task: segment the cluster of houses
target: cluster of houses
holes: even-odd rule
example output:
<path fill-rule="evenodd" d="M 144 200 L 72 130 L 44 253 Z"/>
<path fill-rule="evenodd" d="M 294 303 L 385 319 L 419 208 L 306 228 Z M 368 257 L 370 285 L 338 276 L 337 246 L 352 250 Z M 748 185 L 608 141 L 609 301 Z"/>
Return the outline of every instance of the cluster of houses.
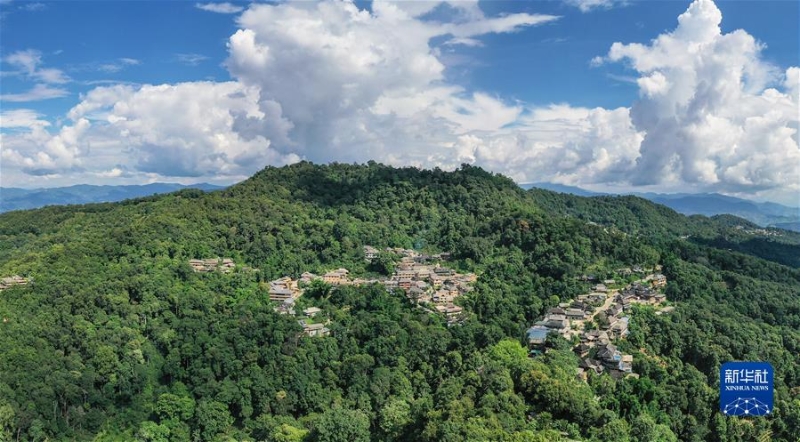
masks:
<path fill-rule="evenodd" d="M 231 258 L 212 258 L 208 259 L 193 259 L 189 260 L 189 264 L 195 272 L 204 273 L 213 272 L 218 270 L 224 273 L 229 273 L 233 271 L 236 266 L 234 262 Z"/>
<path fill-rule="evenodd" d="M 632 372 L 633 355 L 621 354 L 612 342 L 619 339 L 624 339 L 628 334 L 629 318 L 626 313 L 634 303 L 657 305 L 665 302 L 665 296 L 656 290 L 666 285 L 666 278 L 660 274 L 652 274 L 639 281 L 627 286 L 620 291 L 608 292 L 607 285 L 613 285 L 615 281 L 608 280 L 593 286 L 594 292 L 578 296 L 572 303 L 565 303 L 549 310 L 542 320 L 537 322 L 527 330 L 526 336 L 531 356 L 536 356 L 544 351 L 547 337 L 552 333 L 560 335 L 567 339 L 577 336 L 580 343 L 573 349 L 580 358 L 578 376 L 585 380 L 589 370 L 599 374 L 605 372 L 616 378 L 637 375 Z M 592 320 L 597 324 L 597 329 L 587 330 L 582 328 L 585 322 Z"/>
<path fill-rule="evenodd" d="M 296 316 L 295 301 L 303 295 L 302 287 L 316 280 L 321 280 L 328 284 L 339 286 L 349 285 L 358 286 L 378 283 L 384 285 L 388 291 L 401 289 L 411 301 L 417 304 L 432 304 L 436 310 L 447 318 L 448 324 L 455 324 L 463 319 L 463 309 L 453 303 L 456 298 L 472 290 L 472 284 L 478 278 L 473 274 L 461 274 L 440 265 L 430 265 L 430 261 L 449 259 L 449 254 L 424 255 L 410 249 L 388 248 L 384 250 L 401 257 L 394 273 L 389 279 L 369 279 L 351 278 L 348 270 L 344 268 L 333 270 L 321 275 L 305 272 L 296 280 L 286 276 L 269 282 L 269 299 L 277 303 L 273 310 L 278 313 Z M 327 336 L 330 332 L 327 328 L 307 320 L 299 320 L 307 336 Z M 365 259 L 369 261 L 377 258 L 382 251 L 370 246 L 364 246 Z M 316 313 L 309 314 L 306 308 L 304 315 L 311 319 Z"/>
<path fill-rule="evenodd" d="M 398 289 L 403 291 L 411 302 L 418 304 L 428 304 L 447 317 L 450 324 L 459 322 L 462 315 L 462 308 L 454 304 L 455 299 L 473 290 L 472 284 L 478 279 L 474 273 L 462 274 L 458 273 L 451 269 L 440 265 L 423 264 L 411 257 L 403 257 L 391 278 L 383 282 L 387 289 L 392 290 Z"/>
<path fill-rule="evenodd" d="M 14 286 L 21 285 L 26 285 L 29 283 L 29 279 L 22 277 L 18 275 L 13 275 L 13 276 L 2 278 L 0 281 L 0 291 Z"/>
<path fill-rule="evenodd" d="M 657 279 L 655 278 L 651 279 L 651 285 L 642 284 L 641 282 L 636 282 L 622 289 L 619 295 L 619 301 L 625 308 L 632 303 L 642 303 L 656 305 L 663 303 L 666 299 L 666 295 L 655 290 L 666 285 L 666 278 L 662 275 L 656 275 Z"/>

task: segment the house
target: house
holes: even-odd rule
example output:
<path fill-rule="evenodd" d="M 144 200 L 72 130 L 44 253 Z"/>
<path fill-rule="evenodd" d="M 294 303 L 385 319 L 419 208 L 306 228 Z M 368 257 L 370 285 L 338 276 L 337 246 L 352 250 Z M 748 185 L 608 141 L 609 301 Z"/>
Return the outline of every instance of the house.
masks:
<path fill-rule="evenodd" d="M 617 367 L 621 359 L 621 354 L 613 344 L 608 343 L 598 347 L 598 351 L 596 354 L 597 359 L 601 360 L 606 366 L 611 367 Z"/>
<path fill-rule="evenodd" d="M 315 323 L 309 324 L 302 320 L 297 322 L 303 327 L 303 333 L 310 337 L 322 337 L 330 335 L 330 330 L 323 324 Z"/>
<path fill-rule="evenodd" d="M 299 281 L 304 283 L 305 284 L 309 284 L 313 281 L 319 279 L 320 279 L 320 277 L 312 273 L 308 272 L 304 272 L 300 277 Z"/>
<path fill-rule="evenodd" d="M 463 310 L 462 307 L 451 304 L 447 305 L 440 305 L 435 308 L 441 313 L 445 314 L 446 317 L 451 317 L 456 316 L 461 314 Z"/>
<path fill-rule="evenodd" d="M 557 330 L 562 331 L 568 331 L 570 328 L 570 324 L 568 320 L 565 315 L 549 315 L 545 317 L 543 325 L 548 328 Z"/>
<path fill-rule="evenodd" d="M 436 275 L 445 276 L 450 276 L 454 273 L 452 269 L 444 267 L 439 266 L 434 268 L 434 272 Z"/>
<path fill-rule="evenodd" d="M 608 291 L 608 289 L 606 285 L 604 284 L 597 284 L 591 289 L 597 292 L 603 293 L 607 293 Z"/>
<path fill-rule="evenodd" d="M 609 318 L 618 316 L 622 313 L 623 309 L 623 305 L 618 303 L 613 305 L 608 309 L 606 310 L 606 314 Z"/>
<path fill-rule="evenodd" d="M 581 320 L 585 319 L 586 315 L 584 311 L 582 309 L 574 308 L 568 308 L 565 313 L 565 317 L 572 320 Z"/>
<path fill-rule="evenodd" d="M 651 282 L 651 286 L 654 288 L 660 288 L 666 286 L 667 281 L 665 276 L 662 274 L 655 274 L 652 279 Z"/>
<path fill-rule="evenodd" d="M 272 286 L 269 291 L 269 299 L 272 301 L 278 301 L 282 302 L 288 299 L 292 299 L 295 292 L 292 290 L 284 287 L 278 286 Z"/>
<path fill-rule="evenodd" d="M 586 343 L 582 343 L 575 347 L 573 351 L 580 357 L 583 358 L 588 356 L 590 350 L 593 346 L 590 345 Z"/>
<path fill-rule="evenodd" d="M 363 247 L 365 258 L 365 260 L 370 261 L 374 260 L 374 259 L 378 258 L 380 251 L 372 246 L 366 245 Z"/>
<path fill-rule="evenodd" d="M 557 307 L 549 309 L 547 313 L 550 315 L 564 315 L 567 313 L 566 312 L 563 308 Z"/>
<path fill-rule="evenodd" d="M 409 278 L 400 278 L 397 283 L 398 287 L 404 290 L 408 290 L 411 288 L 412 284 L 412 280 Z"/>
<path fill-rule="evenodd" d="M 309 307 L 305 309 L 304 308 L 303 312 L 305 316 L 310 317 L 314 317 L 322 311 L 320 308 L 316 307 Z"/>
<path fill-rule="evenodd" d="M 602 345 L 608 343 L 610 340 L 607 332 L 598 330 L 592 330 L 582 335 L 581 339 L 591 345 L 598 343 Z"/>
<path fill-rule="evenodd" d="M 231 258 L 225 258 L 220 260 L 219 258 L 211 258 L 207 259 L 192 259 L 188 261 L 194 271 L 203 273 L 208 272 L 212 272 L 218 269 L 224 273 L 230 273 L 235 268 L 235 264 Z"/>
<path fill-rule="evenodd" d="M 620 370 L 626 373 L 631 373 L 632 371 L 633 356 L 631 355 L 622 355 L 621 359 L 619 363 L 619 370 Z"/>
<path fill-rule="evenodd" d="M 232 259 L 228 258 L 223 258 L 221 264 L 217 267 L 224 273 L 229 273 L 233 271 L 235 267 L 235 264 Z"/>
<path fill-rule="evenodd" d="M 347 282 L 347 276 L 349 271 L 343 268 L 341 268 L 336 270 L 328 272 L 323 276 L 323 281 L 330 284 L 336 285 L 343 284 Z"/>
<path fill-rule="evenodd" d="M 628 321 L 629 323 L 628 317 L 622 317 L 613 323 L 609 329 L 609 333 L 612 334 L 618 338 L 626 337 L 629 333 L 628 328 Z"/>
<path fill-rule="evenodd" d="M 607 279 L 603 281 L 603 284 L 606 285 L 606 286 L 615 284 L 615 280 L 613 279 Z"/>
<path fill-rule="evenodd" d="M 547 327 L 535 325 L 526 330 L 526 339 L 527 339 L 529 348 L 538 347 L 543 346 L 546 340 L 547 336 L 550 331 Z"/>
<path fill-rule="evenodd" d="M 14 275 L 12 276 L 3 278 L 0 282 L 0 290 L 6 289 L 16 285 L 21 285 L 23 286 L 28 284 L 29 280 L 25 278 L 18 275 Z"/>
<path fill-rule="evenodd" d="M 412 267 L 408 266 L 398 266 L 395 272 L 395 277 L 401 279 L 411 279 L 415 277 L 416 273 Z"/>

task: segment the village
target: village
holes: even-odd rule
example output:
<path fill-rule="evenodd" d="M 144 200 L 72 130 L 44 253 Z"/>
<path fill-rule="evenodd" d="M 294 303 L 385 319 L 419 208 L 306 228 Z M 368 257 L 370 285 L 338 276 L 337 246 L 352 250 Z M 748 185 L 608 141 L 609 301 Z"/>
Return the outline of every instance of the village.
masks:
<path fill-rule="evenodd" d="M 661 291 L 666 285 L 667 281 L 665 275 L 658 273 L 651 273 L 637 281 L 618 289 L 610 288 L 621 285 L 610 279 L 594 284 L 590 293 L 581 295 L 571 302 L 562 304 L 549 310 L 542 320 L 538 321 L 525 332 L 530 357 L 535 357 L 546 351 L 546 342 L 549 335 L 555 334 L 574 344 L 573 350 L 580 359 L 577 375 L 580 379 L 587 380 L 589 371 L 599 374 L 606 372 L 614 378 L 631 377 L 639 377 L 633 370 L 633 356 L 628 354 L 622 354 L 612 342 L 627 337 L 630 318 L 628 314 L 633 304 L 641 304 L 658 306 L 657 315 L 671 312 L 675 307 L 663 306 L 667 298 Z M 621 276 L 629 276 L 634 273 L 645 274 L 642 268 L 637 266 L 632 269 L 627 268 L 616 271 Z M 583 281 L 596 282 L 596 276 L 582 276 Z M 660 266 L 656 266 L 655 271 L 661 271 Z"/>
<path fill-rule="evenodd" d="M 399 291 L 405 294 L 409 301 L 423 309 L 443 315 L 449 325 L 455 325 L 463 320 L 463 308 L 453 303 L 457 298 L 473 290 L 472 284 L 478 279 L 474 273 L 460 274 L 439 263 L 450 258 L 448 253 L 426 255 L 410 249 L 394 248 L 387 248 L 383 251 L 400 257 L 394 272 L 389 278 L 372 279 L 356 278 L 351 277 L 349 269 L 341 268 L 329 271 L 321 276 L 306 271 L 297 279 L 285 276 L 269 282 L 268 291 L 269 300 L 278 303 L 274 309 L 275 313 L 297 316 L 296 301 L 304 294 L 304 289 L 314 281 L 319 280 L 332 286 L 361 286 L 373 284 L 381 284 L 390 292 Z M 330 336 L 329 320 L 321 318 L 319 307 L 309 307 L 302 311 L 302 318 L 297 321 L 303 328 L 303 334 L 312 337 Z M 231 273 L 236 267 L 231 258 L 212 258 L 210 259 L 193 259 L 188 262 L 195 272 L 204 273 L 219 271 L 225 273 Z M 381 250 L 368 245 L 363 247 L 365 261 L 371 262 L 379 257 Z"/>

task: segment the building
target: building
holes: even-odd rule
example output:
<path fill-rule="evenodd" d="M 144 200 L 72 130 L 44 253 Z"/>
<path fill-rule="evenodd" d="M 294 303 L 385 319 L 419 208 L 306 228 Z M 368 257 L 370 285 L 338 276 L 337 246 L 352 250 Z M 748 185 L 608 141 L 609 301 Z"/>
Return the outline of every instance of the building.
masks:
<path fill-rule="evenodd" d="M 375 259 L 379 257 L 380 251 L 372 246 L 366 245 L 363 247 L 365 258 L 365 260 L 370 261 L 371 261 Z"/>
<path fill-rule="evenodd" d="M 565 312 L 565 317 L 571 320 L 582 320 L 586 318 L 586 314 L 584 310 L 577 308 L 568 308 Z"/>
<path fill-rule="evenodd" d="M 651 282 L 651 286 L 654 288 L 658 288 L 665 287 L 667 282 L 666 277 L 662 274 L 655 274 L 652 279 Z"/>
<path fill-rule="evenodd" d="M 231 258 L 210 258 L 208 259 L 193 259 L 189 260 L 189 264 L 195 272 L 205 273 L 214 271 L 218 269 L 224 273 L 231 273 L 235 268 L 235 264 Z"/>
<path fill-rule="evenodd" d="M 314 317 L 322 311 L 320 308 L 316 307 L 309 307 L 305 309 L 304 308 L 303 312 L 305 316 L 310 317 Z"/>
<path fill-rule="evenodd" d="M 330 330 L 323 324 L 315 323 L 309 324 L 301 320 L 297 322 L 303 327 L 303 333 L 310 337 L 322 337 L 330 335 Z"/>
<path fill-rule="evenodd" d="M 14 275 L 12 276 L 3 278 L 0 282 L 0 291 L 14 286 L 19 285 L 23 286 L 28 284 L 29 280 L 18 275 Z"/>
<path fill-rule="evenodd" d="M 334 285 L 338 285 L 347 283 L 347 276 L 349 273 L 349 271 L 343 268 L 341 268 L 336 270 L 328 272 L 323 276 L 323 281 L 330 284 Z"/>
<path fill-rule="evenodd" d="M 293 299 L 294 292 L 290 289 L 284 287 L 276 286 L 272 286 L 269 291 L 269 299 L 272 301 L 277 301 L 282 302 L 288 299 Z"/>

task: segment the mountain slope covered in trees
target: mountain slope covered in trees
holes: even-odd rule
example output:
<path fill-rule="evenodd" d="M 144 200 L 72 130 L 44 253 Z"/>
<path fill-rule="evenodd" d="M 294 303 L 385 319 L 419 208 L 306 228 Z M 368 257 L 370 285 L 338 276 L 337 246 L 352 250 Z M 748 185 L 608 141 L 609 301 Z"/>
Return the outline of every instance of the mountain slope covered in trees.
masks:
<path fill-rule="evenodd" d="M 33 282 L 0 291 L 0 440 L 283 441 L 675 441 L 797 440 L 800 429 L 800 275 L 797 238 L 786 232 L 763 232 L 727 218 L 688 217 L 635 197 L 581 198 L 539 190 L 524 191 L 508 179 L 467 165 L 454 172 L 396 169 L 376 164 L 323 166 L 302 163 L 282 168 L 267 168 L 246 181 L 217 193 L 190 190 L 116 203 L 46 208 L 0 215 L 0 276 L 23 275 Z M 577 276 L 590 272 L 603 277 L 624 266 L 661 264 L 668 278 L 667 297 L 677 310 L 660 316 L 644 306 L 632 314 L 631 335 L 618 346 L 633 357 L 637 378 L 614 379 L 607 375 L 590 376 L 587 384 L 574 376 L 579 362 L 565 341 L 554 339 L 545 355 L 529 359 L 522 340 L 525 329 L 549 308 L 589 290 Z M 379 286 L 334 288 L 315 284 L 298 302 L 300 307 L 317 306 L 330 321 L 331 337 L 305 338 L 296 319 L 275 313 L 266 293 L 267 280 L 343 267 L 360 276 L 386 271 L 365 262 L 362 246 L 414 248 L 431 252 L 453 252 L 450 266 L 479 274 L 474 291 L 459 300 L 469 315 L 464 324 L 453 326 Z M 727 418 L 718 412 L 718 367 L 728 360 L 765 360 L 775 366 L 776 408 L 770 418 Z M 188 263 L 190 258 L 227 257 L 259 271 L 195 274 Z"/>

